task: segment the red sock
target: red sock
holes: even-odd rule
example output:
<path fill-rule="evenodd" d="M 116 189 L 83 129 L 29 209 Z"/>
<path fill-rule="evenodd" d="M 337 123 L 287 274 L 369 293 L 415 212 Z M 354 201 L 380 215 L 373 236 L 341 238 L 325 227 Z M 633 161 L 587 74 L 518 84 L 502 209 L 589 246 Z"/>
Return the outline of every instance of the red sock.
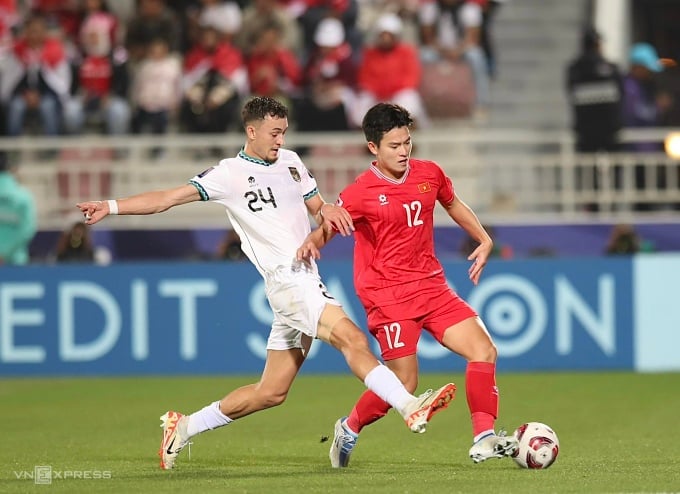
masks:
<path fill-rule="evenodd" d="M 355 405 L 347 419 L 347 425 L 351 430 L 357 434 L 361 432 L 362 428 L 376 421 L 386 415 L 391 406 L 371 391 L 365 391 Z"/>
<path fill-rule="evenodd" d="M 494 424 L 498 414 L 498 390 L 495 380 L 495 363 L 485 362 L 469 362 L 467 366 L 465 379 L 466 385 L 466 393 L 468 405 L 471 415 L 473 431 L 473 437 L 485 431 L 494 429 Z"/>

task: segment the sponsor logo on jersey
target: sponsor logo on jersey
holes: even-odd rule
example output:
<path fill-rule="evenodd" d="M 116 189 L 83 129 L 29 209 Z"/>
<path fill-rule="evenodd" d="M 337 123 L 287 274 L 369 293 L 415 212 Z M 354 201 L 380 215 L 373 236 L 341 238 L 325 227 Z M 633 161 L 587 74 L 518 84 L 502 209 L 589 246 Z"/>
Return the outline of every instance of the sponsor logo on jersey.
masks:
<path fill-rule="evenodd" d="M 295 167 L 288 167 L 288 169 L 292 177 L 296 182 L 300 182 L 301 181 L 301 177 L 298 171 Z"/>
<path fill-rule="evenodd" d="M 420 193 L 426 193 L 431 191 L 431 187 L 428 181 L 424 183 L 418 184 L 418 189 Z"/>
<path fill-rule="evenodd" d="M 205 170 L 204 171 L 197 175 L 197 177 L 202 178 L 212 171 L 215 167 L 213 166 Z"/>

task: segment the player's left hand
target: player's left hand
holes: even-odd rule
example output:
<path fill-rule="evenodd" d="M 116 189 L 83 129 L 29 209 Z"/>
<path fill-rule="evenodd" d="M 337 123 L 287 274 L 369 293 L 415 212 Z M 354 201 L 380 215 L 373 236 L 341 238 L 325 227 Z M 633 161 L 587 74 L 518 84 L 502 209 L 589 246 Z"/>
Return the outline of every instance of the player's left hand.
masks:
<path fill-rule="evenodd" d="M 480 244 L 468 257 L 468 259 L 474 262 L 469 269 L 468 274 L 470 279 L 474 285 L 477 285 L 492 249 L 493 245 Z"/>
<path fill-rule="evenodd" d="M 328 203 L 324 203 L 321 207 L 321 214 L 325 222 L 329 222 L 330 226 L 344 236 L 349 236 L 354 230 L 353 222 L 350 214 L 343 207 Z"/>
<path fill-rule="evenodd" d="M 311 259 L 319 260 L 321 256 L 320 251 L 317 246 L 313 242 L 308 240 L 303 243 L 297 250 L 296 255 L 296 260 L 304 262 L 309 263 Z"/>

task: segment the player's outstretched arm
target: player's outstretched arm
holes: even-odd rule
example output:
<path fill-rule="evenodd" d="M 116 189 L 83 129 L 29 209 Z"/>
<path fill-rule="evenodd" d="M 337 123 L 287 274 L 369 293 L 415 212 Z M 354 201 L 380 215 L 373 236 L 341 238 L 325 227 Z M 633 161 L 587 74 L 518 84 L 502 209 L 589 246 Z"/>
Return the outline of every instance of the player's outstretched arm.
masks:
<path fill-rule="evenodd" d="M 200 195 L 194 185 L 186 184 L 175 188 L 158 191 L 150 191 L 126 198 L 115 200 L 106 200 L 90 201 L 79 203 L 75 206 L 85 215 L 85 223 L 89 225 L 96 224 L 109 214 L 128 215 L 145 215 L 159 213 L 167 210 L 172 207 L 200 200 Z"/>
<path fill-rule="evenodd" d="M 446 207 L 448 215 L 468 233 L 479 245 L 467 258 L 473 262 L 468 272 L 469 278 L 477 286 L 483 270 L 491 254 L 493 247 L 493 241 L 482 225 L 473 210 L 456 195 L 453 202 Z"/>

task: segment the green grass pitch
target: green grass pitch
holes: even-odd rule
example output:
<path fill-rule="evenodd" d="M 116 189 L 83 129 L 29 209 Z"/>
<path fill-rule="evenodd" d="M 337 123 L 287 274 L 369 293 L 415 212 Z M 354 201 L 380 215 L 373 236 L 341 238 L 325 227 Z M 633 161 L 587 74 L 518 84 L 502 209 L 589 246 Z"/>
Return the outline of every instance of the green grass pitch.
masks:
<path fill-rule="evenodd" d="M 423 493 L 549 493 L 680 492 L 680 439 L 677 426 L 680 415 L 680 374 L 639 374 L 623 373 L 550 373 L 498 374 L 502 412 L 497 425 L 511 430 L 525 421 L 542 421 L 552 426 L 560 437 L 561 449 L 556 464 L 544 471 L 522 470 L 507 458 L 474 465 L 467 456 L 471 435 L 462 375 L 424 374 L 418 391 L 452 380 L 458 384 L 458 396 L 449 408 L 434 418 L 425 435 L 411 434 L 394 412 L 363 432 L 348 469 L 332 470 L 327 457 L 329 442 L 321 442 L 322 436 L 330 436 L 337 417 L 348 412 L 364 386 L 350 375 L 301 375 L 284 405 L 251 416 L 195 438 L 190 458 L 185 448 L 172 471 L 160 471 L 156 454 L 161 434 L 158 417 L 168 409 L 191 413 L 237 386 L 254 381 L 251 376 L 140 378 L 0 379 L 0 416 L 2 428 L 0 447 L 0 493 L 28 492 L 205 493 Z M 53 478 L 51 485 L 38 485 L 26 475 L 37 466 L 50 466 L 57 475 L 103 475 L 111 478 Z"/>

